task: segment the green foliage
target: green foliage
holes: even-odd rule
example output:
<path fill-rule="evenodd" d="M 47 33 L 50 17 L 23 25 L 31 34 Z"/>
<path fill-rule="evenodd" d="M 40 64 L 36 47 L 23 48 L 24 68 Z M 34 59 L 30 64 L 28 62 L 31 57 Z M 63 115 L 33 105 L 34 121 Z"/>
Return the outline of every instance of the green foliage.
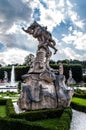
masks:
<path fill-rule="evenodd" d="M 61 128 L 57 130 L 69 130 L 70 126 L 70 124 L 72 117 L 72 110 L 69 106 L 69 108 L 64 109 L 64 111 L 60 119 L 58 124 L 57 125 L 58 127 L 56 128 Z"/>
<path fill-rule="evenodd" d="M 13 114 L 15 114 L 15 112 L 12 101 L 13 100 L 9 99 L 6 101 L 6 112 L 8 117 L 9 117 Z"/>
<path fill-rule="evenodd" d="M 82 98 L 86 99 L 86 90 L 84 90 L 76 89 L 74 95 L 74 97 Z"/>
<path fill-rule="evenodd" d="M 82 66 L 79 64 L 63 64 L 64 70 L 64 74 L 67 80 L 69 77 L 69 71 L 71 67 L 73 78 L 74 78 L 76 82 L 78 82 L 82 81 Z M 58 65 L 56 64 L 50 64 L 50 68 L 51 67 L 54 69 L 58 69 Z"/>
<path fill-rule="evenodd" d="M 6 105 L 7 99 L 0 98 L 0 105 Z"/>
<path fill-rule="evenodd" d="M 49 109 L 45 110 L 39 110 L 27 112 L 22 113 L 18 114 L 14 114 L 10 115 L 12 118 L 16 118 L 23 119 L 30 121 L 40 120 L 47 119 L 60 117 L 63 111 L 63 109 Z"/>
<path fill-rule="evenodd" d="M 55 118 L 51 119 L 48 119 L 35 121 L 32 123 L 37 124 L 41 126 L 49 127 L 53 129 L 56 129 L 57 124 L 59 120 L 59 118 Z"/>
<path fill-rule="evenodd" d="M 67 65 L 69 64 L 63 64 L 64 70 L 64 74 L 66 77 L 67 80 L 69 76 L 69 72 L 70 68 L 71 68 L 73 76 L 73 78 L 74 78 L 76 82 L 78 82 L 82 81 L 82 66 L 78 64 L 73 64 Z M 28 72 L 29 68 L 28 66 L 16 66 L 15 69 L 15 73 L 16 81 L 22 81 L 22 75 L 26 74 Z M 7 71 L 8 73 L 8 78 L 10 82 L 11 68 L 13 67 L 0 67 L 0 76 L 2 80 L 4 77 L 4 71 Z M 56 73 L 57 73 L 58 65 L 56 64 L 50 64 L 50 68 L 51 67 L 54 69 L 56 69 Z"/>
<path fill-rule="evenodd" d="M 6 105 L 0 105 L 0 117 L 6 117 Z"/>
<path fill-rule="evenodd" d="M 73 97 L 72 100 L 72 102 L 76 102 L 74 103 L 79 104 L 83 106 L 86 106 L 86 99 L 79 98 L 75 97 Z"/>
<path fill-rule="evenodd" d="M 77 109 L 75 110 L 81 111 L 86 113 L 86 99 L 83 99 L 74 97 L 72 100 L 71 104 L 72 108 Z"/>
<path fill-rule="evenodd" d="M 21 89 L 21 81 L 19 81 L 18 84 L 18 93 L 20 93 Z"/>
<path fill-rule="evenodd" d="M 34 58 L 34 55 L 32 54 L 27 55 L 25 58 L 25 62 L 23 63 L 27 66 L 31 66 L 33 62 Z"/>
<path fill-rule="evenodd" d="M 54 118 L 55 119 L 49 119 L 44 121 L 45 120 L 41 120 L 41 123 L 44 122 L 42 123 L 44 124 L 40 124 L 40 120 L 39 122 L 37 121 L 38 122 L 34 121 L 36 122 L 31 122 L 24 120 L 20 119 L 8 118 L 0 118 L 0 130 L 13 130 L 17 129 L 22 130 L 69 130 L 70 126 L 70 124 L 72 112 L 71 108 L 65 108 L 60 118 L 59 119 L 59 120 Z M 57 122 L 55 121 L 57 120 Z"/>
<path fill-rule="evenodd" d="M 22 75 L 26 74 L 28 72 L 29 68 L 30 67 L 24 66 L 15 66 L 15 80 L 18 81 L 22 81 Z M 3 81 L 4 75 L 4 71 L 7 71 L 8 75 L 8 79 L 10 82 L 11 72 L 12 67 L 10 66 L 8 67 L 0 67 L 0 79 L 2 79 Z"/>

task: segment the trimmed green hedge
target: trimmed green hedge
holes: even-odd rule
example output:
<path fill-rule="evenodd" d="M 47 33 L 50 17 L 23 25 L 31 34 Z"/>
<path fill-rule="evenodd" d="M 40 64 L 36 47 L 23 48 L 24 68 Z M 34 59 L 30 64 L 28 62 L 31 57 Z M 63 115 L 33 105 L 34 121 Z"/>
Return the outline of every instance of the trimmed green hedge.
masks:
<path fill-rule="evenodd" d="M 84 112 L 86 113 L 86 106 L 84 106 L 74 102 L 71 102 L 71 107 L 74 109 L 79 111 Z"/>
<path fill-rule="evenodd" d="M 61 117 L 60 118 L 60 119 L 57 125 L 57 129 L 55 130 L 69 130 L 70 129 L 70 125 L 72 117 L 72 111 L 71 107 L 64 109 L 64 111 Z"/>
<path fill-rule="evenodd" d="M 69 77 L 69 72 L 70 68 L 71 68 L 73 76 L 73 78 L 74 78 L 76 82 L 78 82 L 82 81 L 82 66 L 78 64 L 73 64 L 67 65 L 69 64 L 63 64 L 64 70 L 64 74 L 67 80 Z M 22 81 L 22 75 L 26 74 L 27 72 L 28 74 L 29 67 L 25 66 L 16 66 L 15 69 L 15 73 L 16 81 Z M 10 82 L 10 78 L 11 72 L 12 67 L 0 67 L 0 76 L 2 80 L 4 77 L 4 71 L 7 71 L 8 73 L 8 78 Z M 58 65 L 56 64 L 50 64 L 50 68 L 51 67 L 54 69 L 58 69 Z"/>
<path fill-rule="evenodd" d="M 35 111 L 25 112 L 18 114 L 11 114 L 10 117 L 13 118 L 24 119 L 30 121 L 41 120 L 45 119 L 54 118 L 60 117 L 63 111 L 63 109 L 49 109 L 45 110 L 39 110 Z"/>
<path fill-rule="evenodd" d="M 13 100 L 9 99 L 0 98 L 0 105 L 6 105 L 6 114 L 8 117 L 13 114 L 15 114 L 15 112 L 12 101 Z"/>
<path fill-rule="evenodd" d="M 71 119 L 72 115 L 72 111 L 71 108 L 65 108 L 60 118 L 59 117 L 59 122 L 58 120 L 57 124 L 55 128 L 50 128 L 49 126 L 45 127 L 47 126 L 42 126 L 35 123 L 34 125 L 34 122 L 30 122 L 25 120 L 19 119 L 8 118 L 4 119 L 5 118 L 0 118 L 0 130 L 15 130 L 15 129 L 19 130 L 17 129 L 22 130 L 69 130 L 70 126 Z"/>
<path fill-rule="evenodd" d="M 22 130 L 69 130 L 70 126 L 70 124 L 72 116 L 72 110 L 69 106 L 69 108 L 57 109 L 53 109 L 41 110 L 26 112 L 18 114 L 16 114 L 13 107 L 12 100 L 10 99 L 3 99 L 1 103 L 3 102 L 4 103 L 5 101 L 6 105 L 6 106 L 8 118 L 0 118 L 0 130 L 15 130 L 15 129 L 19 130 L 17 129 Z M 57 121 L 57 124 L 55 128 L 50 128 L 50 126 L 42 126 L 39 124 L 38 124 L 35 122 L 33 121 L 40 120 L 48 119 L 51 118 L 59 118 L 59 121 Z M 20 118 L 22 119 L 17 119 Z M 28 120 L 30 121 L 27 121 Z"/>
<path fill-rule="evenodd" d="M 11 116 L 9 115 L 16 114 L 14 109 L 13 104 L 11 99 L 8 99 L 6 103 L 6 113 L 9 118 Z"/>
<path fill-rule="evenodd" d="M 7 99 L 0 98 L 0 105 L 6 105 Z"/>
<path fill-rule="evenodd" d="M 74 94 L 74 98 L 75 97 L 86 99 L 86 94 L 80 94 L 75 92 Z"/>

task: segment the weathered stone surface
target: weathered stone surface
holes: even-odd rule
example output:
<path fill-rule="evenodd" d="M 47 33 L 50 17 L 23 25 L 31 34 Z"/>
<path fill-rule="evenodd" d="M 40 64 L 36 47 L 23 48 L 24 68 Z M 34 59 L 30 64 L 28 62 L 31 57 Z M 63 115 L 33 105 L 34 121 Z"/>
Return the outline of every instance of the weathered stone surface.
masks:
<path fill-rule="evenodd" d="M 76 82 L 73 78 L 72 76 L 72 72 L 70 68 L 69 73 L 69 77 L 67 81 L 68 86 L 69 85 L 73 85 L 77 83 Z"/>
<path fill-rule="evenodd" d="M 22 91 L 20 96 L 19 99 L 18 103 L 20 108 L 22 109 L 31 110 L 39 109 L 50 108 L 56 108 L 57 106 L 57 100 L 55 87 L 52 81 L 52 84 L 50 81 L 50 83 L 45 81 L 38 78 L 38 81 L 37 78 L 38 77 L 35 73 L 34 76 L 30 75 L 28 79 L 26 80 L 28 81 L 27 84 L 22 87 Z M 33 79 L 33 77 L 36 77 L 36 78 Z"/>
<path fill-rule="evenodd" d="M 52 108 L 69 106 L 70 104 L 71 99 L 73 94 L 73 90 L 68 90 L 66 85 L 65 84 L 65 77 L 63 74 L 63 66 L 60 62 L 59 67 L 59 75 L 56 76 L 55 73 L 56 72 L 52 70 L 49 65 L 50 58 L 52 54 L 52 53 L 49 48 L 50 46 L 53 50 L 54 48 L 54 54 L 55 54 L 57 50 L 55 47 L 56 43 L 55 42 L 52 38 L 51 34 L 47 31 L 45 27 L 41 27 L 37 22 L 34 22 L 26 31 L 23 27 L 23 29 L 26 33 L 30 34 L 39 41 L 38 49 L 36 53 L 36 57 L 34 61 L 32 66 L 27 74 L 23 76 L 24 81 L 25 83 L 22 87 L 22 91 L 19 98 L 18 103 L 18 104 L 21 109 L 30 110 L 43 109 L 48 108 Z"/>

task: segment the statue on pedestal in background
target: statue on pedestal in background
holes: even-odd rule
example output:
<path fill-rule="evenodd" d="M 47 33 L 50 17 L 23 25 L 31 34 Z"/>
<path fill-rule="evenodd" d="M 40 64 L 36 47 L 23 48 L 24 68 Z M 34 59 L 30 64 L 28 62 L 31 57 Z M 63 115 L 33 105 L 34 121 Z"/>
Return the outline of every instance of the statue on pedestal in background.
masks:
<path fill-rule="evenodd" d="M 3 82 L 6 83 L 8 82 L 8 75 L 7 71 L 4 71 L 4 77 Z"/>
<path fill-rule="evenodd" d="M 67 81 L 68 86 L 69 85 L 73 85 L 77 83 L 76 82 L 73 78 L 72 75 L 72 70 L 70 68 L 69 73 L 69 77 Z"/>

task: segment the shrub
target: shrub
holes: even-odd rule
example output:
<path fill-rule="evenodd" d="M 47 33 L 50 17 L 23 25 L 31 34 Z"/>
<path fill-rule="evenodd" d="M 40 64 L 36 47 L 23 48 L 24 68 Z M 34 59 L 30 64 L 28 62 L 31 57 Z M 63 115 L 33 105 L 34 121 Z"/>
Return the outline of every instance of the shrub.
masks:
<path fill-rule="evenodd" d="M 11 98 L 10 100 L 9 98 L 6 102 L 6 113 L 9 118 L 12 114 L 15 114 L 15 112 Z"/>
<path fill-rule="evenodd" d="M 7 99 L 0 98 L 0 105 L 6 105 Z"/>
<path fill-rule="evenodd" d="M 48 109 L 46 110 L 39 110 L 27 112 L 22 113 L 18 114 L 14 114 L 10 115 L 12 118 L 16 118 L 23 119 L 31 121 L 40 120 L 52 118 L 55 118 L 60 117 L 63 111 L 63 109 Z"/>
<path fill-rule="evenodd" d="M 57 125 L 57 128 L 60 128 L 56 130 L 69 130 L 70 126 L 70 124 L 72 117 L 72 110 L 69 106 L 69 108 L 64 109 L 64 111 Z"/>
<path fill-rule="evenodd" d="M 86 113 L 86 106 L 84 106 L 80 104 L 73 102 L 71 102 L 71 104 L 72 108 L 79 111 L 84 112 Z"/>
<path fill-rule="evenodd" d="M 42 126 L 37 124 L 33 122 L 25 121 L 27 120 L 17 119 L 9 118 L 3 119 L 5 118 L 0 118 L 0 130 L 15 130 L 15 129 L 19 130 L 17 129 L 22 130 L 69 130 L 70 126 L 71 116 L 72 113 L 71 108 L 65 108 L 59 120 L 59 122 L 57 122 L 57 125 L 54 129 L 49 127 L 50 126 Z"/>

